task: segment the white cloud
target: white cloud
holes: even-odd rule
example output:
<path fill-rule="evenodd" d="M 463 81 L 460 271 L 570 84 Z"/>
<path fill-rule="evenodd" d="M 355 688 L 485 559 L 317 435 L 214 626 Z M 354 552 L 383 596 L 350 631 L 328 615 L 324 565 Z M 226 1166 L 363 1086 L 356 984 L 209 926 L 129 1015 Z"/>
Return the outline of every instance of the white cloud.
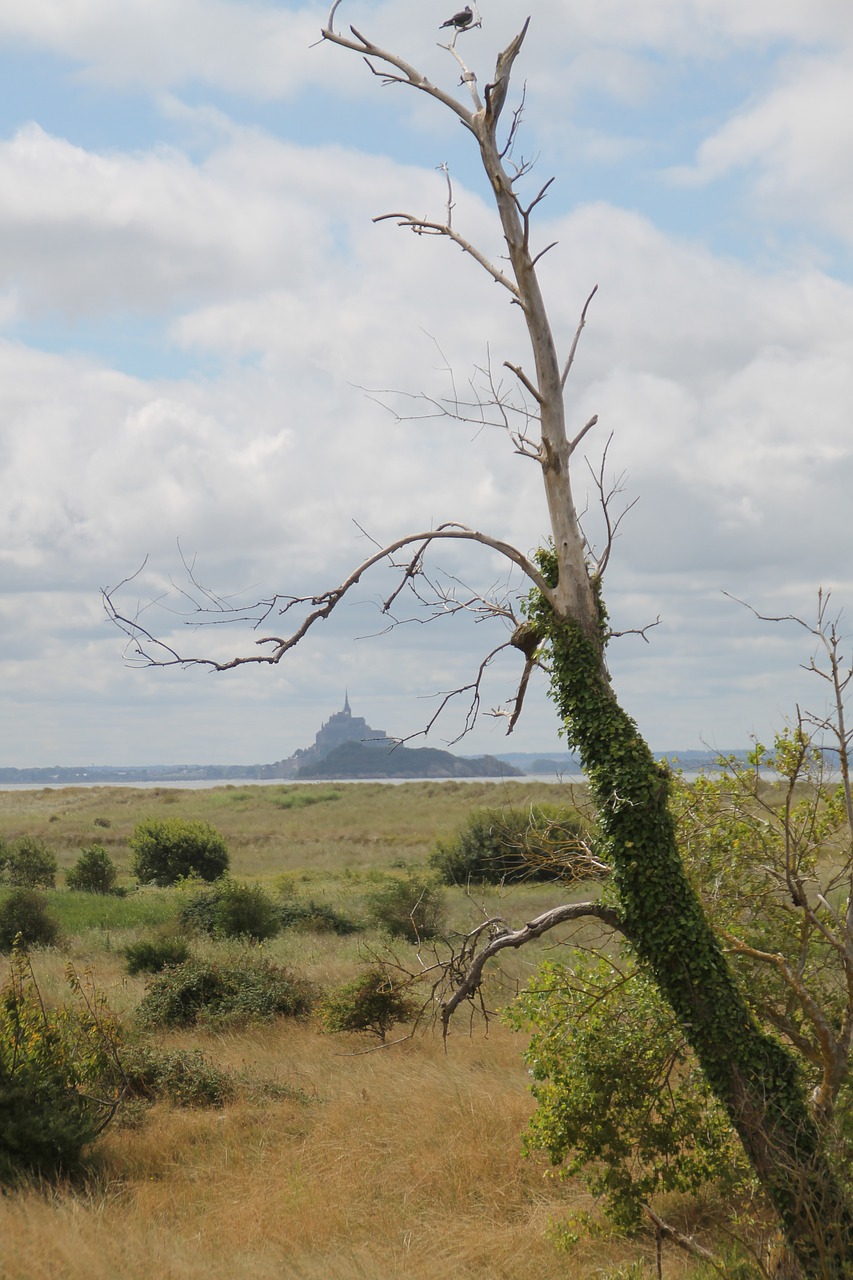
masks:
<path fill-rule="evenodd" d="M 512 457 L 504 439 L 442 422 L 397 425 L 351 383 L 444 390 L 447 381 L 423 323 L 452 351 L 459 379 L 492 334 L 494 363 L 521 356 L 516 318 L 495 287 L 453 249 L 366 220 L 378 196 L 414 182 L 419 199 L 436 192 L 436 177 L 338 152 L 307 153 L 299 181 L 288 191 L 293 225 L 309 226 L 311 271 L 284 288 L 288 259 L 270 254 L 272 289 L 245 272 L 241 296 L 228 298 L 244 222 L 219 220 L 209 288 L 223 299 L 186 312 L 172 324 L 175 337 L 223 358 L 216 376 L 152 381 L 122 376 L 89 359 L 45 355 L 11 342 L 0 348 L 4 487 L 12 496 L 2 540 L 9 584 L 30 597 L 34 583 L 75 589 L 88 615 L 99 589 L 153 558 L 127 598 L 156 596 L 180 569 L 175 540 L 197 561 L 201 581 L 222 591 L 311 590 L 333 584 L 367 550 L 352 517 L 381 539 L 453 517 L 532 547 L 544 525 L 534 468 Z M 613 466 L 627 467 L 639 504 L 617 549 L 612 606 L 618 625 L 638 626 L 662 612 L 670 639 L 654 639 L 659 654 L 685 634 L 684 614 L 722 585 L 754 599 L 796 577 L 804 583 L 845 571 L 849 461 L 844 414 L 851 390 L 852 291 L 814 271 L 767 274 L 719 259 L 698 245 L 665 236 L 638 216 L 598 204 L 541 229 L 562 241 L 550 261 L 555 320 L 567 345 L 584 292 L 597 278 L 602 283 L 578 357 L 569 407 L 575 422 L 599 411 L 604 434 L 614 429 Z M 440 664 L 434 638 L 406 630 L 406 651 L 397 640 L 343 649 L 367 681 L 409 693 L 461 682 L 483 637 L 455 638 Z M 249 205 L 272 199 L 288 151 L 268 142 L 252 151 L 259 165 L 225 151 L 198 168 L 176 156 L 183 182 L 185 225 L 193 225 L 206 203 L 222 209 L 237 166 Z M 376 631 L 379 617 L 368 604 L 387 595 L 389 576 L 382 572 L 359 589 L 364 605 L 343 613 L 338 636 Z M 340 219 L 333 174 L 349 193 L 348 259 L 314 253 Z M 60 611 L 41 659 L 53 664 L 57 632 L 66 634 L 68 681 L 84 661 Z M 96 686 L 114 691 L 120 645 L 99 639 Z M 641 668 L 628 661 L 625 680 L 643 718 L 656 699 Z M 168 256 L 171 204 L 164 198 L 148 209 L 153 238 Z M 230 657 L 237 639 L 218 631 L 191 639 L 197 650 Z M 802 521 L 819 506 L 825 543 L 818 558 Z M 449 565 L 466 580 L 484 581 L 477 558 L 457 554 Z M 478 229 L 484 213 L 479 203 L 460 189 L 460 213 Z M 138 249 L 132 226 L 116 242 L 130 259 Z M 181 619 L 165 615 L 167 634 L 187 643 Z M 688 683 L 705 657 L 701 646 L 681 678 Z"/>
<path fill-rule="evenodd" d="M 23 40 L 80 62 L 89 80 L 109 87 L 154 89 L 195 82 L 207 83 L 229 91 L 248 91 L 260 97 L 289 97 L 311 78 L 309 46 L 319 36 L 319 10 L 257 3 L 227 3 L 220 0 L 123 0 L 119 6 L 112 0 L 7 0 L 0 14 L 0 37 Z"/>
<path fill-rule="evenodd" d="M 673 176 L 684 183 L 705 184 L 736 171 L 744 171 L 761 215 L 777 220 L 802 221 L 822 228 L 845 240 L 852 239 L 850 209 L 853 198 L 853 178 L 849 158 L 853 144 L 853 56 L 803 62 L 787 73 L 784 82 L 758 101 L 750 102 L 700 145 L 695 166 L 675 172 Z"/>
<path fill-rule="evenodd" d="M 463 681 L 488 642 L 477 628 L 403 629 L 374 643 L 353 639 L 376 629 L 390 574 L 365 579 L 358 598 L 284 669 L 206 682 L 199 673 L 127 673 L 118 638 L 101 623 L 97 592 L 152 557 L 126 599 L 156 596 L 181 567 L 176 538 L 206 584 L 225 592 L 328 588 L 368 550 L 352 518 L 379 539 L 455 517 L 531 548 L 542 534 L 544 510 L 534 467 L 513 456 L 504 436 L 439 420 L 398 424 L 357 389 L 367 385 L 447 395 L 446 351 L 461 391 L 475 363 L 529 360 L 516 307 L 455 248 L 370 219 L 392 208 L 442 212 L 442 176 L 405 164 L 343 147 L 313 147 L 234 125 L 220 109 L 159 99 L 205 142 L 200 160 L 175 148 L 85 149 L 30 124 L 0 146 L 0 470 L 8 504 L 0 517 L 2 683 L 18 700 L 48 695 L 54 705 L 31 715 L 30 749 L 11 743 L 9 760 L 198 758 L 201 724 L 208 758 L 269 759 L 311 739 L 320 687 L 335 708 L 342 683 L 361 689 L 367 717 L 403 733 L 424 718 L 416 695 Z M 696 237 L 666 235 L 645 218 L 601 201 L 537 226 L 537 243 L 560 240 L 541 267 L 557 331 L 566 351 L 586 292 L 600 284 L 570 386 L 570 422 L 600 413 L 599 444 L 613 429 L 612 463 L 640 498 L 615 553 L 609 596 L 617 625 L 636 626 L 663 615 L 650 653 L 626 640 L 613 659 L 627 700 L 657 745 L 695 745 L 700 734 L 734 745 L 777 704 L 766 683 L 802 655 L 793 644 L 756 641 L 753 620 L 720 601 L 721 586 L 764 606 L 807 611 L 818 580 L 847 583 L 853 290 L 810 265 L 746 265 L 712 252 Z M 0 13 L 0 30 L 68 54 L 90 69 L 154 89 L 200 81 L 267 94 L 297 90 L 316 64 L 275 42 L 305 16 L 267 7 L 176 1 L 165 11 L 141 6 L 41 1 Z M 531 81 L 558 102 L 563 62 L 583 90 L 598 83 L 626 102 L 652 94 L 646 48 L 701 56 L 703 32 L 716 30 L 705 53 L 722 59 L 726 44 L 797 38 L 809 45 L 847 32 L 847 5 L 679 3 L 543 3 L 529 37 Z M 707 180 L 747 162 L 770 198 L 808 218 L 808 183 L 836 222 L 848 191 L 836 160 L 849 141 L 840 77 L 821 81 L 821 67 L 842 67 L 836 53 L 790 65 L 785 81 L 708 140 L 697 170 Z M 142 310 L 174 363 L 174 376 L 127 376 L 96 349 Z M 481 197 L 457 182 L 455 224 L 496 255 L 501 247 Z M 539 693 L 514 744 L 483 733 L 472 750 L 551 743 L 554 718 Z M 160 616 L 168 635 L 226 657 L 238 641 L 222 629 L 195 637 L 175 614 Z M 252 750 L 279 689 L 295 719 L 280 747 Z M 417 44 L 411 8 L 365 6 L 370 21 Z M 488 582 L 500 570 L 458 549 L 442 558 L 463 581 Z M 356 61 L 327 48 L 309 56 L 351 71 L 365 94 L 376 87 Z M 511 34 L 518 11 L 498 0 L 485 42 Z M 43 317 L 61 331 L 65 354 L 37 350 Z M 92 356 L 73 355 L 76 320 L 87 323 Z M 795 130 L 817 84 L 817 123 Z M 434 37 L 434 14 L 419 8 L 418 19 Z M 494 699 L 512 689 L 495 675 Z M 605 127 L 592 142 L 616 145 Z"/>

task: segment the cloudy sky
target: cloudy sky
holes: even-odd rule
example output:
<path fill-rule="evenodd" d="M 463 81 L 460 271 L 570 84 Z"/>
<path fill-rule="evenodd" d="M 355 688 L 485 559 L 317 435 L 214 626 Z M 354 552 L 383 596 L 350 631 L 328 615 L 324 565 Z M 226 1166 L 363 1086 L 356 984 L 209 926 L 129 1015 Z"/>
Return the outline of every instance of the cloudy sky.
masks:
<path fill-rule="evenodd" d="M 463 684 L 505 633 L 458 617 L 384 630 L 377 607 L 395 580 L 380 568 L 283 665 L 226 672 L 134 667 L 102 608 L 100 591 L 140 571 L 117 600 L 185 653 L 226 657 L 253 648 L 246 628 L 193 629 L 182 589 L 188 564 L 199 584 L 238 606 L 275 592 L 301 595 L 333 586 L 379 542 L 453 518 L 532 550 L 546 527 L 537 474 L 500 433 L 423 416 L 417 399 L 396 401 L 402 422 L 371 389 L 445 396 L 490 363 L 530 363 L 518 315 L 495 285 L 446 241 L 415 237 L 374 216 L 402 209 L 438 218 L 445 202 L 444 163 L 454 178 L 455 225 L 492 255 L 501 253 L 487 192 L 464 129 L 432 100 L 374 78 L 358 57 L 316 42 L 326 9 L 278 0 L 5 0 L 0 10 L 0 686 L 1 765 L 273 761 L 308 743 L 348 690 L 355 713 L 396 735 L 415 732 L 432 714 L 435 693 Z M 569 388 L 569 423 L 600 414 L 599 434 L 588 437 L 592 471 L 610 434 L 609 475 L 623 475 L 629 512 L 610 567 L 607 598 L 617 628 L 661 622 L 647 637 L 614 641 L 610 661 L 619 693 L 655 748 L 732 747 L 772 732 L 797 703 L 819 706 L 822 693 L 798 667 L 811 651 L 797 628 L 762 625 L 724 591 L 767 613 L 812 616 L 821 584 L 853 621 L 853 417 L 853 7 L 836 0 L 480 0 L 483 26 L 460 37 L 460 50 L 485 83 L 500 49 L 532 13 L 515 89 L 527 88 L 519 157 L 534 160 L 530 191 L 555 175 L 535 230 L 539 244 L 557 241 L 541 268 L 558 340 L 567 347 L 585 296 L 600 285 Z M 437 0 L 345 0 L 337 14 L 456 93 L 458 66 L 436 43 L 447 9 Z M 553 750 L 559 739 L 542 683 L 512 739 L 488 716 L 456 751 Z M 506 582 L 496 557 L 453 550 L 436 562 L 460 592 Z M 512 695 L 516 662 L 496 660 L 482 695 L 488 708 Z M 451 712 L 429 735 L 433 746 L 455 737 L 462 720 Z"/>

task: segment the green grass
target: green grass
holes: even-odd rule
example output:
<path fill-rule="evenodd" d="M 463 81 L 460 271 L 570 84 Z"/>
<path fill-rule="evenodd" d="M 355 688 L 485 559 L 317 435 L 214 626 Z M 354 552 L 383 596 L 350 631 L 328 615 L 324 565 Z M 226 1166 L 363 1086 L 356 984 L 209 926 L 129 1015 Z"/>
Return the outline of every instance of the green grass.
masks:
<path fill-rule="evenodd" d="M 130 883 L 128 839 L 139 821 L 178 814 L 184 819 L 208 821 L 222 833 L 229 845 L 234 875 L 266 878 L 287 872 L 320 873 L 366 872 L 425 862 L 437 838 L 448 838 L 474 808 L 577 800 L 577 787 L 519 781 L 468 783 L 423 781 L 394 786 L 381 783 L 343 784 L 334 788 L 297 785 L 265 786 L 227 785 L 206 790 L 109 788 L 103 787 L 0 792 L 0 837 L 10 840 L 24 834 L 43 839 L 56 854 L 62 869 L 74 864 L 82 847 L 101 843 L 123 874 L 121 883 Z"/>
<path fill-rule="evenodd" d="M 130 893 L 124 897 L 58 889 L 46 892 L 50 910 L 59 920 L 63 935 L 75 935 L 90 930 L 110 931 L 136 929 L 152 929 L 174 920 L 178 909 L 178 900 L 174 893 L 145 889 Z"/>

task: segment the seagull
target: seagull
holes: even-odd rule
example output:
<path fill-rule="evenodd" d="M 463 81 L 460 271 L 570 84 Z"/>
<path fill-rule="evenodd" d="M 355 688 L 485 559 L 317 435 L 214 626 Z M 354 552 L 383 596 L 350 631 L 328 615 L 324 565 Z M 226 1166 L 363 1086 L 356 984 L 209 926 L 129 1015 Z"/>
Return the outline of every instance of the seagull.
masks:
<path fill-rule="evenodd" d="M 471 7 L 467 5 L 465 8 L 443 23 L 441 25 L 441 29 L 450 27 L 454 27 L 458 30 L 463 30 L 470 26 L 473 21 L 473 13 Z"/>

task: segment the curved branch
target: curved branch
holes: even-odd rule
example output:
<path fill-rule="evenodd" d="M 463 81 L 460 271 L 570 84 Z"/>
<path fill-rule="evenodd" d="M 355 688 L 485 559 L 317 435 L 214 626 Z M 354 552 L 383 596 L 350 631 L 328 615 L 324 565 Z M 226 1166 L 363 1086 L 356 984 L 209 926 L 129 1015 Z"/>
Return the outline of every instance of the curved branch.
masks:
<path fill-rule="evenodd" d="M 374 44 L 353 27 L 350 28 L 354 40 L 334 31 L 332 24 L 340 0 L 336 0 L 329 15 L 326 26 L 321 29 L 321 38 L 361 54 L 366 58 L 375 58 L 402 73 L 399 77 L 388 77 L 392 81 L 406 83 L 441 102 L 457 115 L 463 124 L 473 132 L 472 113 L 453 97 L 428 80 L 426 76 L 401 58 Z"/>
<path fill-rule="evenodd" d="M 420 558 L 432 542 L 440 540 L 463 540 L 476 542 L 502 554 L 520 569 L 547 599 L 552 599 L 553 592 L 535 565 L 512 545 L 461 525 L 448 523 L 433 530 L 406 535 L 381 548 L 366 559 L 339 585 L 317 596 L 302 598 L 290 598 L 280 611 L 284 613 L 298 603 L 316 605 L 291 635 L 286 637 L 268 636 L 255 641 L 258 646 L 273 646 L 272 652 L 236 657 L 224 662 L 211 659 L 185 657 L 157 638 L 140 623 L 138 617 L 130 618 L 119 612 L 115 605 L 114 596 L 127 579 L 117 587 L 103 589 L 102 597 L 107 615 L 130 639 L 136 647 L 136 654 L 152 666 L 207 666 L 219 672 L 250 664 L 275 665 L 302 640 L 315 623 L 328 617 L 343 598 L 368 570 L 404 547 L 419 543 L 416 559 Z M 139 646 L 146 642 L 165 656 L 155 659 Z M 275 597 L 267 606 L 267 614 L 275 607 Z"/>
<path fill-rule="evenodd" d="M 517 949 L 538 938 L 558 925 L 586 918 L 594 918 L 613 930 L 624 933 L 622 922 L 619 914 L 615 909 L 596 902 L 586 902 L 573 904 L 565 904 L 548 910 L 516 930 L 507 930 L 494 937 L 472 958 L 468 967 L 451 996 L 441 1003 L 441 1018 L 445 1036 L 453 1013 L 463 1001 L 471 999 L 480 987 L 485 966 L 492 957 L 507 948 Z"/>
<path fill-rule="evenodd" d="M 396 219 L 398 226 L 409 226 L 416 235 L 442 235 L 450 239 L 469 255 L 498 283 L 505 287 L 517 301 L 521 301 L 520 292 L 515 283 L 495 266 L 469 241 L 454 230 L 449 224 L 443 224 L 423 219 L 407 213 L 395 212 L 373 217 L 373 222 Z"/>

